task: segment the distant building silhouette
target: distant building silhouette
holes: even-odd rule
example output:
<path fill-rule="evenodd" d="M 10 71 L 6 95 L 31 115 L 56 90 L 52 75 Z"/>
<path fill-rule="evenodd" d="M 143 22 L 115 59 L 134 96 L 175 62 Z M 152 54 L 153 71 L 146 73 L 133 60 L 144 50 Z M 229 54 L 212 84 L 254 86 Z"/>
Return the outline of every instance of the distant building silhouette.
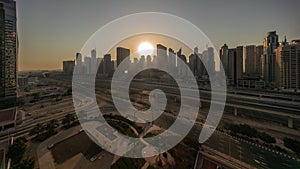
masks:
<path fill-rule="evenodd" d="M 71 61 L 63 61 L 63 73 L 67 75 L 72 75 L 74 70 L 75 65 L 75 61 L 69 60 Z"/>
<path fill-rule="evenodd" d="M 260 46 L 256 46 L 255 57 L 256 58 L 255 61 L 256 59 L 255 66 L 255 71 L 261 78 L 262 74 L 262 62 L 263 56 L 264 50 L 263 52 L 264 48 L 263 45 L 258 45 Z"/>
<path fill-rule="evenodd" d="M 146 61 L 147 59 L 147 64 L 151 65 L 152 63 L 152 59 L 150 55 L 147 55 Z"/>
<path fill-rule="evenodd" d="M 159 68 L 166 68 L 167 64 L 166 63 L 168 62 L 167 49 L 166 47 L 160 44 L 157 44 L 157 63 Z"/>
<path fill-rule="evenodd" d="M 79 74 L 83 74 L 84 72 L 84 68 L 82 60 L 82 54 L 80 53 L 76 53 L 76 66 L 77 66 L 76 70 L 77 72 L 75 73 Z"/>
<path fill-rule="evenodd" d="M 119 47 L 117 49 L 117 67 L 125 58 L 130 56 L 130 50 L 125 48 Z"/>
<path fill-rule="evenodd" d="M 238 82 L 238 80 L 242 78 L 243 70 L 243 46 L 240 46 L 236 48 L 231 48 L 230 50 L 226 44 L 225 44 L 221 47 L 220 52 L 220 59 L 222 63 L 227 79 L 227 84 L 236 86 Z"/>
<path fill-rule="evenodd" d="M 172 48 L 169 48 L 168 53 L 169 54 L 168 59 L 168 64 L 170 71 L 171 69 L 173 73 L 174 72 L 176 68 L 176 54 Z"/>
<path fill-rule="evenodd" d="M 90 57 L 86 57 L 84 58 L 85 72 L 83 73 L 87 74 L 91 74 L 92 72 L 91 66 L 92 68 L 91 62 L 91 58 Z"/>
<path fill-rule="evenodd" d="M 102 63 L 103 61 L 103 73 L 106 75 L 110 75 L 114 70 L 114 64 L 112 60 L 111 59 L 111 54 L 108 54 L 104 55 L 104 57 Z"/>
<path fill-rule="evenodd" d="M 255 54 L 256 46 L 254 45 L 250 45 L 245 47 L 245 74 L 248 76 L 253 76 L 257 73 L 255 71 L 256 69 L 256 58 Z"/>
<path fill-rule="evenodd" d="M 186 56 L 182 54 L 182 49 L 180 49 L 177 53 L 177 65 L 178 75 L 182 77 L 185 77 L 187 73 L 187 61 Z M 179 59 L 183 61 L 184 62 L 180 62 L 178 61 Z"/>

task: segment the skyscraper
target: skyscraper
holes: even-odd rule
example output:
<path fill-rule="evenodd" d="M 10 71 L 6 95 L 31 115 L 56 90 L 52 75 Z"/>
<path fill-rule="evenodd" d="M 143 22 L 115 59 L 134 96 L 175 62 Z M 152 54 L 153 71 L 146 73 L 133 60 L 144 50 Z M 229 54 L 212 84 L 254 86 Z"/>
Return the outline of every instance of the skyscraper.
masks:
<path fill-rule="evenodd" d="M 169 48 L 169 52 L 168 61 L 169 69 L 170 67 L 172 71 L 175 71 L 176 69 L 176 54 L 172 48 Z"/>
<path fill-rule="evenodd" d="M 140 65 L 144 65 L 146 62 L 146 58 L 143 54 L 140 59 Z"/>
<path fill-rule="evenodd" d="M 150 65 L 152 64 L 152 59 L 150 55 L 147 55 L 146 61 L 147 59 L 147 64 Z"/>
<path fill-rule="evenodd" d="M 75 65 L 75 61 L 71 60 L 69 61 L 63 61 L 63 73 L 67 75 L 72 75 L 73 73 L 73 72 Z"/>
<path fill-rule="evenodd" d="M 180 59 L 184 62 L 177 62 L 178 74 L 179 76 L 183 78 L 186 77 L 187 73 L 187 67 L 186 62 L 187 64 L 186 56 L 182 54 L 180 55 L 178 55 L 178 59 Z"/>
<path fill-rule="evenodd" d="M 159 68 L 166 68 L 168 60 L 167 52 L 167 48 L 164 46 L 160 44 L 157 44 L 157 63 Z"/>
<path fill-rule="evenodd" d="M 226 76 L 228 85 L 237 85 L 239 79 L 241 79 L 243 74 L 243 65 L 244 47 L 242 46 L 237 46 L 239 47 L 229 49 L 227 45 L 225 44 L 221 47 L 220 52 L 220 59 L 222 63 Z"/>
<path fill-rule="evenodd" d="M 86 57 L 84 58 L 85 68 L 85 74 L 91 74 L 92 70 L 91 69 L 91 58 L 90 57 Z"/>
<path fill-rule="evenodd" d="M 263 50 L 263 45 L 258 45 L 260 46 L 256 46 L 255 58 L 256 58 L 255 67 L 255 71 L 260 77 L 262 74 L 262 66 Z"/>
<path fill-rule="evenodd" d="M 225 44 L 221 47 L 220 52 L 220 59 L 223 66 L 223 68 L 225 72 L 226 76 L 229 76 L 227 75 L 229 71 L 229 64 L 228 66 L 229 62 L 228 52 L 228 48 L 227 44 Z M 220 65 L 221 67 L 221 64 Z M 221 71 L 221 68 L 220 69 Z"/>
<path fill-rule="evenodd" d="M 280 59 L 280 62 L 277 62 L 280 70 L 280 86 L 286 89 L 290 89 L 299 90 L 300 88 L 300 40 L 295 40 L 291 43 L 287 45 L 282 45 L 278 47 L 276 54 L 277 54 L 277 58 Z"/>
<path fill-rule="evenodd" d="M 103 73 L 107 75 L 113 72 L 114 67 L 113 63 L 111 59 L 111 54 L 106 54 L 105 56 L 104 54 L 103 65 Z"/>
<path fill-rule="evenodd" d="M 264 70 L 263 77 L 267 85 L 271 86 L 274 85 L 275 79 L 276 78 L 275 74 L 276 70 L 275 71 L 276 65 L 276 55 L 275 50 L 278 46 L 279 45 L 278 40 L 278 36 L 276 33 L 276 31 L 271 31 L 273 32 L 268 32 L 267 36 L 264 40 L 264 66 L 263 64 Z"/>
<path fill-rule="evenodd" d="M 119 47 L 117 49 L 117 67 L 125 58 L 130 56 L 130 50 L 125 48 Z"/>
<path fill-rule="evenodd" d="M 255 54 L 256 46 L 254 45 L 248 45 L 250 46 L 246 46 L 245 51 L 245 71 L 246 75 L 251 76 L 253 76 L 256 72 L 255 73 L 256 67 L 256 59 Z"/>
<path fill-rule="evenodd" d="M 97 61 L 96 55 L 97 55 L 96 49 L 92 49 L 94 50 L 91 50 L 91 70 L 92 74 L 96 74 L 97 72 L 97 70 L 96 70 L 98 66 Z"/>
<path fill-rule="evenodd" d="M 236 80 L 241 79 L 243 74 L 243 65 L 244 51 L 244 47 L 242 46 L 238 46 L 236 49 L 236 59 L 235 57 L 236 64 L 235 62 L 236 68 Z"/>
<path fill-rule="evenodd" d="M 16 2 L 12 0 L 0 0 L 0 107 L 11 106 L 15 103 L 17 95 L 17 59 L 18 47 L 16 15 Z"/>
<path fill-rule="evenodd" d="M 200 57 L 202 57 L 202 56 L 199 52 L 197 47 L 194 48 L 194 53 L 189 56 L 189 66 L 194 75 L 195 76 L 199 78 L 202 77 L 203 67 L 203 65 L 201 61 Z"/>
<path fill-rule="evenodd" d="M 230 86 L 231 85 L 237 84 L 237 76 L 236 74 L 237 70 L 236 53 L 236 48 L 232 48 L 234 49 L 228 49 L 228 66 L 226 74 L 227 78 L 227 82 Z"/>
<path fill-rule="evenodd" d="M 79 74 L 83 74 L 84 70 L 83 72 L 82 56 L 81 53 L 76 53 L 76 68 L 77 66 L 76 70 L 77 72 L 75 73 Z"/>

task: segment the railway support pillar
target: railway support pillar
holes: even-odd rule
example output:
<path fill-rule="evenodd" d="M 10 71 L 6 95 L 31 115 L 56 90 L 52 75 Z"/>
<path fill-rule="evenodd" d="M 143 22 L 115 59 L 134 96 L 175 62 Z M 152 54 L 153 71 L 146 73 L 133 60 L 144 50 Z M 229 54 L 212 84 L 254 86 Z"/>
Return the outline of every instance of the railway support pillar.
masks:
<path fill-rule="evenodd" d="M 237 116 L 238 114 L 238 110 L 235 106 L 234 108 L 234 116 Z"/>
<path fill-rule="evenodd" d="M 294 127 L 293 124 L 293 119 L 289 117 L 288 120 L 288 128 L 293 128 Z"/>

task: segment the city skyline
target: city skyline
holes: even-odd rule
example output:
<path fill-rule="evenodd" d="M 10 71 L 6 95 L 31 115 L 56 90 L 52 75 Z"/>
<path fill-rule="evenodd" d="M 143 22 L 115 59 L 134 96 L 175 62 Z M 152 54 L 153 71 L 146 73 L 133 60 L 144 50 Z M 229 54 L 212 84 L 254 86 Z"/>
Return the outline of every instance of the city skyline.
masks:
<path fill-rule="evenodd" d="M 59 6 L 54 2 L 38 1 L 32 0 L 28 2 L 21 1 L 17 1 L 19 36 L 20 41 L 19 64 L 19 70 L 47 70 L 60 69 L 62 60 L 72 59 L 75 53 L 79 51 L 86 40 L 97 30 L 106 23 L 125 15 L 143 11 L 153 11 L 170 13 L 186 19 L 190 21 L 201 29 L 211 40 L 214 46 L 218 49 L 225 43 L 231 46 L 235 46 L 248 44 L 257 45 L 262 44 L 265 32 L 276 30 L 279 34 L 281 41 L 285 35 L 291 40 L 299 38 L 298 30 L 300 26 L 297 21 L 297 10 L 293 10 L 299 2 L 295 1 L 288 3 L 279 1 L 265 2 L 255 1 L 240 3 L 233 1 L 220 5 L 216 2 L 202 2 L 194 1 L 188 2 L 167 1 L 165 2 L 155 1 L 151 3 L 147 2 L 140 2 L 126 3 L 126 1 L 112 2 L 102 2 L 90 1 L 83 5 L 79 2 L 72 2 L 71 5 L 68 1 L 60 2 Z M 90 12 L 88 15 L 83 12 L 88 8 Z M 243 11 L 243 14 L 236 15 L 237 11 Z M 274 9 L 266 12 L 262 9 Z M 255 13 L 250 8 L 257 9 Z M 30 61 L 35 59 L 35 62 Z M 63 12 L 68 11 L 68 13 Z"/>

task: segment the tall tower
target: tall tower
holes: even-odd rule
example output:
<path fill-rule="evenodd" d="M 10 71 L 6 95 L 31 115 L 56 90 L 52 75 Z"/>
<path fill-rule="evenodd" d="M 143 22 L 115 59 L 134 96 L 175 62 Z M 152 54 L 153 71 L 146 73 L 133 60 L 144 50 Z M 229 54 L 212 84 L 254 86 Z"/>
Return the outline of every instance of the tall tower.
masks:
<path fill-rule="evenodd" d="M 276 54 L 275 50 L 278 46 L 279 45 L 278 40 L 278 36 L 276 33 L 276 31 L 271 31 L 273 32 L 268 32 L 267 36 L 264 40 L 264 70 L 263 77 L 267 85 L 268 83 L 269 87 L 270 85 L 274 84 L 275 80 L 276 64 Z"/>
<path fill-rule="evenodd" d="M 174 73 L 176 70 L 176 55 L 175 51 L 171 48 L 169 48 L 168 64 L 168 65 L 171 71 L 172 70 Z"/>
<path fill-rule="evenodd" d="M 112 73 L 113 69 L 113 63 L 111 59 L 111 54 L 106 54 L 105 56 L 104 54 L 103 63 L 103 73 L 107 75 L 111 73 Z"/>
<path fill-rule="evenodd" d="M 17 62 L 18 44 L 17 33 L 16 2 L 12 0 L 0 0 L 0 107 L 9 107 L 14 105 L 16 101 L 17 93 Z"/>
<path fill-rule="evenodd" d="M 228 66 L 229 62 L 228 64 L 229 60 L 228 55 L 228 48 L 227 44 L 225 44 L 221 47 L 220 52 L 220 59 L 223 66 L 223 68 L 225 72 L 226 76 L 229 76 L 227 75 L 229 70 L 228 71 L 229 67 L 228 68 L 229 64 Z M 221 64 L 220 65 L 221 67 Z M 221 71 L 221 68 L 220 69 Z"/>
<path fill-rule="evenodd" d="M 295 40 L 291 42 L 293 43 L 288 44 L 284 44 L 277 48 L 277 59 L 280 59 L 280 63 L 279 61 L 278 64 L 280 71 L 280 86 L 286 89 L 300 90 L 300 40 Z"/>
<path fill-rule="evenodd" d="M 237 84 L 237 77 L 236 73 L 237 67 L 238 66 L 236 61 L 236 48 L 232 48 L 234 49 L 228 49 L 228 68 L 226 73 L 227 79 L 228 84 L 231 85 Z"/>
<path fill-rule="evenodd" d="M 236 72 L 235 77 L 236 75 L 236 80 L 238 80 L 242 78 L 243 72 L 243 67 L 244 63 L 243 65 L 244 51 L 244 47 L 242 46 L 238 46 L 236 49 L 236 56 L 235 60 L 236 64 L 235 62 L 236 68 Z"/>
<path fill-rule="evenodd" d="M 125 58 L 130 56 L 130 50 L 125 48 L 119 47 L 117 49 L 117 66 L 119 66 L 119 65 Z"/>
<path fill-rule="evenodd" d="M 96 70 L 98 66 L 96 56 L 97 54 L 96 49 L 92 49 L 91 52 L 91 72 L 92 74 L 96 74 L 97 72 L 97 70 Z"/>
<path fill-rule="evenodd" d="M 157 63 L 159 68 L 166 68 L 166 66 L 168 65 L 167 61 L 168 63 L 167 49 L 166 47 L 160 44 L 157 44 Z"/>
<path fill-rule="evenodd" d="M 262 74 L 262 66 L 263 50 L 263 45 L 258 45 L 260 46 L 256 46 L 256 51 L 255 56 L 256 60 L 255 67 L 255 71 L 260 77 Z"/>
<path fill-rule="evenodd" d="M 256 73 L 255 70 L 256 66 L 255 62 L 256 64 L 256 59 L 255 54 L 256 46 L 252 45 L 248 45 L 250 46 L 246 46 L 245 51 L 245 71 L 246 75 L 251 76 L 252 76 Z"/>

